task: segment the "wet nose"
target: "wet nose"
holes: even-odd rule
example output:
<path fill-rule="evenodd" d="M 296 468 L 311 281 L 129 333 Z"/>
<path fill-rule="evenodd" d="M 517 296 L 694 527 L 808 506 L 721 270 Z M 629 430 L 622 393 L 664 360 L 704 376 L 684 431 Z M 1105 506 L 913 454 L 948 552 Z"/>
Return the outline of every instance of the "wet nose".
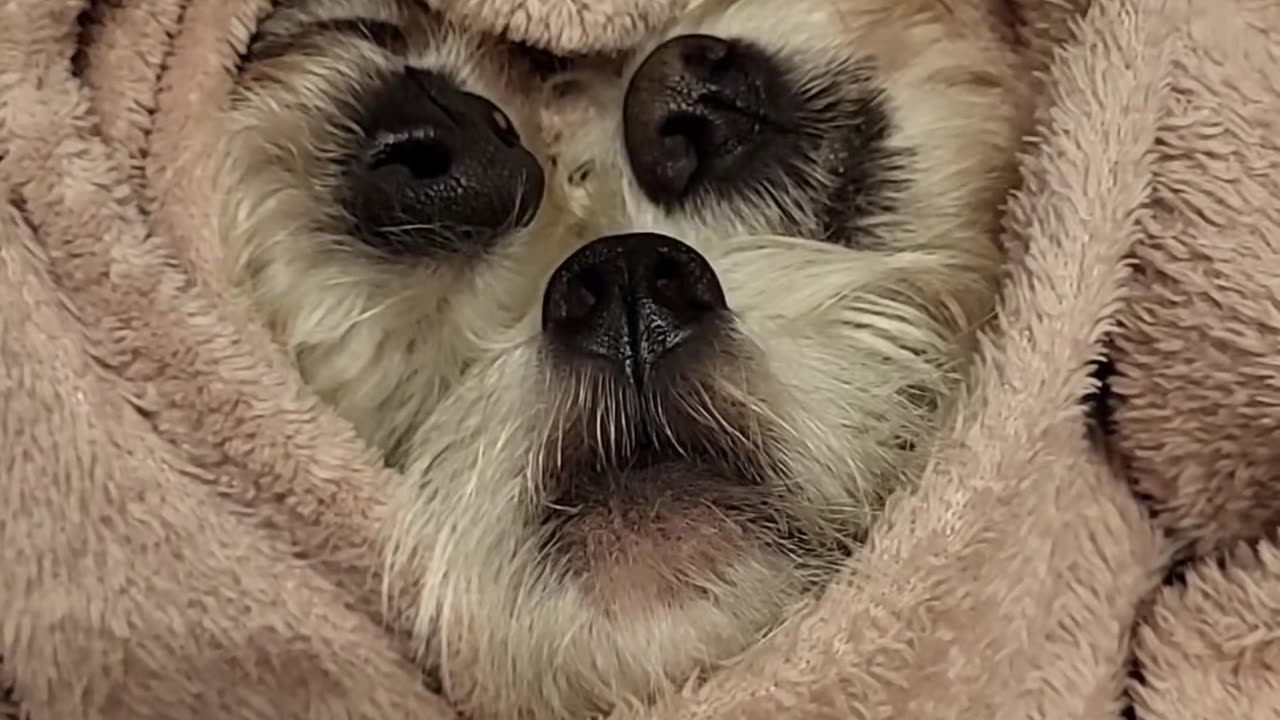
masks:
<path fill-rule="evenodd" d="M 650 233 L 634 233 L 602 237 L 579 249 L 555 270 L 544 292 L 542 317 L 543 331 L 560 348 L 574 356 L 605 360 L 638 385 L 643 385 L 657 364 L 678 348 L 693 344 L 710 333 L 717 317 L 727 309 L 723 290 L 710 263 L 692 247 L 671 237 Z"/>
<path fill-rule="evenodd" d="M 508 116 L 489 99 L 464 91 L 439 74 L 408 67 L 385 86 L 363 121 L 364 143 L 357 156 L 352 180 L 353 212 L 374 241 L 389 245 L 381 249 L 401 255 L 421 255 L 444 250 L 482 249 L 505 231 L 530 223 L 544 195 L 544 174 L 536 158 L 523 144 Z M 438 233 L 380 232 L 385 228 L 432 228 Z M 436 247 L 444 237 L 455 247 Z"/>
<path fill-rule="evenodd" d="M 729 182 L 742 173 L 763 139 L 773 130 L 769 124 L 787 114 L 782 72 L 765 53 L 748 44 L 707 35 L 695 34 L 674 37 L 653 50 L 633 75 L 624 98 L 624 141 L 636 182 L 652 201 L 664 204 L 677 203 L 702 184 Z"/>

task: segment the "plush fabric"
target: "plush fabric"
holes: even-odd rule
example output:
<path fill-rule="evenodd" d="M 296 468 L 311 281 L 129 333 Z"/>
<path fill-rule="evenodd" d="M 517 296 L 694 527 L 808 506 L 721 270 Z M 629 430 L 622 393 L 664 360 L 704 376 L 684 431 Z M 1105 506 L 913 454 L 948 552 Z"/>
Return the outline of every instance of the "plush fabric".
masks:
<path fill-rule="evenodd" d="M 687 0 L 485 0 L 435 0 L 427 3 L 449 14 L 468 26 L 482 32 L 502 35 L 516 42 L 527 43 L 559 54 L 583 54 L 622 50 L 640 40 L 646 33 L 672 16 Z"/>
<path fill-rule="evenodd" d="M 1040 123 L 1005 221 L 1011 263 L 999 314 L 986 334 L 970 388 L 918 490 L 895 501 L 869 547 L 830 590 L 740 662 L 649 713 L 648 718 L 1107 718 L 1131 711 L 1144 719 L 1275 717 L 1280 710 L 1280 550 L 1272 543 L 1280 499 L 1280 5 L 1263 0 L 1004 0 L 1000 4 L 1033 73 L 1042 71 Z M 199 171 L 239 56 L 267 0 L 10 0 L 0 3 L 0 659 L 0 717 L 133 719 L 452 718 L 446 703 L 426 690 L 397 629 L 382 621 L 377 530 L 386 475 L 347 424 L 316 403 L 247 314 L 217 283 L 209 198 Z M 675 10 L 677 0 L 441 0 L 440 7 L 474 26 L 562 53 L 623 48 Z M 949 0 L 959 13 L 984 0 Z"/>

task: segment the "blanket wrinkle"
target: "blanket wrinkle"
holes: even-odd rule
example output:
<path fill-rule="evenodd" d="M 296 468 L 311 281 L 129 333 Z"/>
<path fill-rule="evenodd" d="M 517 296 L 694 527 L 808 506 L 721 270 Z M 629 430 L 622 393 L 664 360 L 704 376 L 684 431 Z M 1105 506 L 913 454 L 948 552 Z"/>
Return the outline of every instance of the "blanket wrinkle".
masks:
<path fill-rule="evenodd" d="M 1143 627 L 1136 641 L 1136 657 L 1144 670 L 1145 682 L 1132 688 L 1139 718 L 1232 718 L 1275 717 L 1280 706 L 1280 551 L 1271 543 L 1238 545 L 1224 557 L 1225 563 L 1202 563 L 1190 571 L 1183 586 L 1162 589 L 1153 620 Z"/>
<path fill-rule="evenodd" d="M 141 187 L 151 123 L 156 107 L 155 89 L 167 55 L 156 50 L 169 46 L 186 5 L 165 0 L 151 0 L 135 3 L 113 0 L 109 2 L 90 3 L 85 12 L 89 17 L 80 45 L 84 64 L 80 74 L 90 92 L 89 97 L 104 140 L 110 147 L 123 155 L 120 164 L 128 170 L 132 187 Z"/>
<path fill-rule="evenodd" d="M 1223 13 L 1205 4 L 1185 3 L 1180 48 L 1169 82 L 1178 113 L 1169 119 L 1157 150 L 1167 171 L 1156 176 L 1155 199 L 1162 210 L 1147 227 L 1148 240 L 1134 253 L 1139 273 L 1133 301 L 1116 337 L 1114 390 L 1124 399 L 1117 408 L 1118 442 L 1136 489 L 1152 500 L 1158 517 L 1174 536 L 1197 556 L 1263 537 L 1280 522 L 1280 446 L 1275 437 L 1280 428 L 1280 363 L 1275 337 L 1280 337 L 1280 233 L 1280 176 L 1275 169 L 1280 150 L 1280 77 L 1275 70 L 1280 53 L 1280 5 L 1242 1 L 1239 13 Z"/>
<path fill-rule="evenodd" d="M 211 209 L 207 203 L 207 179 L 192 168 L 203 168 L 202 155 L 210 150 L 212 134 L 218 132 L 217 115 L 208 111 L 222 107 L 231 89 L 240 56 L 245 51 L 258 21 L 270 11 L 271 0 L 232 0 L 213 2 L 196 0 L 187 4 L 185 21 L 177 31 L 165 75 L 160 77 L 150 159 L 147 168 L 150 206 L 157 216 L 156 225 L 175 239 L 177 254 L 195 278 L 215 278 L 220 260 L 211 230 Z M 266 353 L 268 345 L 264 334 L 254 338 L 259 350 Z M 241 328 L 253 324 L 243 309 L 239 321 Z"/>
<path fill-rule="evenodd" d="M 358 472 L 366 476 L 369 454 L 350 437 L 348 448 L 317 439 L 314 401 L 299 401 L 294 388 L 273 387 L 259 357 L 242 349 L 249 328 L 229 326 L 200 281 L 182 272 L 165 240 L 149 233 L 135 193 L 122 178 L 103 143 L 96 136 L 83 93 L 76 89 L 56 95 L 52 88 L 75 85 L 65 68 L 29 52 L 6 66 L 17 82 L 3 91 L 14 100 L 6 119 L 31 139 L 24 149 L 36 156 L 23 164 L 18 156 L 10 158 L 19 190 L 48 249 L 52 273 L 95 336 L 89 343 L 96 358 L 110 366 L 132 397 L 146 398 L 153 428 L 222 479 L 221 491 L 289 540 L 303 554 L 328 568 L 347 587 L 367 598 L 378 573 L 369 553 L 377 493 L 376 483 L 350 483 L 345 476 Z M 62 135 L 39 114 L 15 112 L 23 106 L 59 105 L 57 114 L 70 119 Z M 17 17 L 7 31 L 15 37 L 39 36 L 39 15 Z M 298 466 L 295 453 L 323 454 L 328 466 Z M 74 37 L 64 37 L 48 51 L 65 53 Z M 65 3 L 64 23 L 74 19 L 79 3 Z M 39 173 L 41 155 L 58 171 Z M 28 77 L 17 71 L 26 65 Z"/>
<path fill-rule="evenodd" d="M 204 487 L 181 477 L 181 461 L 125 407 L 108 374 L 83 351 L 89 335 L 56 296 L 56 286 L 42 269 L 48 263 L 28 221 L 8 203 L 0 209 L 0 279 L 10 295 L 0 306 L 0 366 L 6 369 L 0 399 L 7 411 L 0 422 L 6 441 L 6 477 L 24 480 L 0 485 L 0 507 L 22 509 L 41 521 L 0 525 L 0 547 L 4 547 L 5 586 L 0 595 L 0 646 L 24 709 L 33 718 L 334 718 L 429 718 L 433 702 L 388 639 L 379 646 L 366 641 L 378 631 L 372 619 L 345 609 L 338 589 L 272 539 L 245 522 Z M 263 694 L 256 699 L 243 692 L 246 682 Z M 362 697 L 357 707 L 348 704 L 356 692 Z M 436 717 L 449 717 L 437 704 Z"/>
<path fill-rule="evenodd" d="M 983 336 L 970 387 L 918 486 L 892 500 L 884 522 L 838 582 L 745 656 L 651 710 L 620 709 L 616 718 L 1122 718 L 1177 720 L 1280 716 L 1280 491 L 1280 354 L 1280 6 L 1270 0 L 940 0 L 966 18 L 982 3 L 1002 2 L 1040 104 L 1004 222 L 1010 261 L 998 317 Z M 204 165 L 241 53 L 271 0 L 0 0 L 0 608 L 0 717 L 62 718 L 454 718 L 453 710 L 425 689 L 398 625 L 398 606 L 381 613 L 379 535 L 387 473 L 348 425 L 318 402 L 219 279 Z M 557 53 L 576 54 L 622 50 L 678 13 L 684 0 L 429 0 L 462 24 Z M 1111 363 L 1112 434 L 1098 447 L 1080 401 L 1094 386 L 1089 364 Z M 1181 583 L 1158 587 L 1175 556 L 1186 570 Z"/>
<path fill-rule="evenodd" d="M 145 405 L 152 432 L 181 449 L 183 457 L 211 472 L 187 475 L 188 481 L 212 477 L 220 493 L 240 506 L 222 511 L 231 516 L 253 516 L 259 526 L 285 541 L 280 545 L 338 582 L 347 592 L 332 597 L 334 613 L 354 607 L 367 617 L 377 613 L 377 558 L 371 550 L 379 473 L 370 469 L 367 450 L 357 445 L 350 430 L 324 431 L 336 419 L 314 419 L 314 403 L 297 400 L 295 388 L 272 385 L 260 355 L 242 349 L 247 332 L 223 321 L 198 283 L 181 273 L 161 238 L 149 235 L 136 196 L 113 161 L 117 158 L 94 133 L 98 125 L 65 61 L 73 51 L 79 3 L 46 3 L 36 11 L 9 3 L 0 22 L 0 84 L 5 100 L 0 116 L 7 152 L 4 162 L 5 184 L 28 210 L 48 255 L 49 272 L 61 289 L 57 304 L 75 307 L 86 336 L 80 344 L 116 376 L 118 393 Z M 227 673 L 254 656 L 223 658 Z M 361 675 L 373 686 L 376 667 L 366 666 Z M 20 655 L 5 647 L 6 667 Z M 275 575 L 262 564 L 263 580 Z"/>

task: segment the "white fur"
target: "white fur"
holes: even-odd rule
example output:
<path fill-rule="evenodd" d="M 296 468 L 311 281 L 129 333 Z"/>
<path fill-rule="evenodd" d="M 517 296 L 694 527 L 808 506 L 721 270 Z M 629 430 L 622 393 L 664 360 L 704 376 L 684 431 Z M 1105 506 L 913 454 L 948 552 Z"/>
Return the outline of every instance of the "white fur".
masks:
<path fill-rule="evenodd" d="M 940 3 L 923 0 L 795 0 L 783 11 L 767 0 L 710 0 L 697 5 L 614 72 L 586 73 L 577 96 L 546 92 L 575 111 L 542 105 L 544 94 L 500 44 L 427 27 L 416 4 L 389 0 L 316 1 L 317 13 L 357 14 L 396 21 L 412 34 L 409 57 L 400 58 L 347 38 L 250 68 L 241 85 L 219 162 L 222 235 L 231 274 L 312 388 L 403 470 L 387 531 L 388 606 L 399 609 L 454 702 L 480 717 L 578 717 L 645 701 L 734 658 L 789 613 L 835 565 L 836 558 L 804 558 L 753 543 L 727 521 L 691 509 L 671 540 L 640 552 L 620 539 L 618 567 L 598 568 L 592 584 L 568 574 L 541 550 L 535 518 L 549 500 L 546 472 L 558 466 L 557 435 L 591 397 L 606 405 L 592 432 L 602 454 L 625 433 L 629 417 L 607 388 L 572 383 L 548 369 L 542 352 L 539 310 L 543 288 L 559 262 L 591 239 L 614 231 L 653 230 L 679 238 L 707 257 L 723 286 L 742 347 L 695 384 L 685 409 L 718 432 L 749 435 L 779 457 L 789 476 L 769 478 L 794 519 L 810 535 L 850 550 L 866 532 L 888 495 L 910 480 L 960 372 L 973 329 L 990 312 L 1000 257 L 994 238 L 998 205 L 1009 182 L 1023 116 L 1005 49 L 978 29 L 962 27 Z M 892 145 L 907 153 L 891 214 L 865 220 L 880 238 L 874 249 L 787 236 L 786 218 L 807 218 L 814 210 L 801 199 L 779 208 L 761 197 L 702 204 L 685 212 L 667 213 L 646 200 L 630 175 L 621 140 L 619 103 L 626 79 L 650 48 L 684 31 L 751 39 L 789 62 L 799 81 L 853 63 L 865 65 L 893 120 Z M 477 264 L 386 263 L 344 236 L 332 160 L 353 136 L 339 103 L 401 62 L 450 72 L 463 88 L 487 96 L 506 111 L 548 167 L 548 193 L 536 219 Z M 645 595 L 647 582 L 691 590 L 673 597 Z M 810 183 L 830 183 L 815 167 Z"/>

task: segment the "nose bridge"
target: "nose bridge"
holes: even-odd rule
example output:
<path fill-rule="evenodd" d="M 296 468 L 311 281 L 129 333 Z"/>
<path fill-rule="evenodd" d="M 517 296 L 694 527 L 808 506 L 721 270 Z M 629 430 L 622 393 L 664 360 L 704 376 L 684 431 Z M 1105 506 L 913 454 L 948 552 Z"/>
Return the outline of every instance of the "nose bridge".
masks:
<path fill-rule="evenodd" d="M 449 147 L 455 161 L 464 164 L 477 164 L 476 173 L 493 172 L 516 156 L 528 153 L 518 132 L 503 110 L 484 97 L 467 92 L 439 73 L 408 66 L 389 87 L 382 92 L 366 119 L 368 126 L 383 136 L 391 138 L 409 137 L 426 138 Z"/>
<path fill-rule="evenodd" d="M 601 225 L 573 225 L 569 223 L 557 225 L 555 220 L 548 218 L 544 227 L 549 231 L 540 231 L 536 226 L 519 250 L 520 262 L 527 263 L 530 269 L 536 268 L 532 275 L 541 278 L 539 287 L 545 289 L 557 270 L 588 245 L 617 238 L 649 238 L 649 242 L 662 243 L 675 238 L 688 236 L 688 240 L 677 241 L 687 252 L 697 256 L 718 280 L 721 274 L 719 266 L 727 250 L 726 243 L 714 234 L 709 234 L 696 223 L 691 222 L 686 229 L 682 224 L 663 223 L 663 230 L 636 230 L 599 233 Z M 554 191 L 548 189 L 548 196 Z M 638 239 L 633 242 L 646 242 Z M 635 263 L 634 256 L 630 262 Z"/>
<path fill-rule="evenodd" d="M 369 125 L 385 132 L 394 133 L 400 132 L 407 133 L 424 128 L 451 130 L 458 126 L 458 110 L 449 107 L 459 104 L 460 93 L 454 90 L 446 80 L 435 73 L 407 66 L 394 84 L 381 94 L 369 117 Z"/>

